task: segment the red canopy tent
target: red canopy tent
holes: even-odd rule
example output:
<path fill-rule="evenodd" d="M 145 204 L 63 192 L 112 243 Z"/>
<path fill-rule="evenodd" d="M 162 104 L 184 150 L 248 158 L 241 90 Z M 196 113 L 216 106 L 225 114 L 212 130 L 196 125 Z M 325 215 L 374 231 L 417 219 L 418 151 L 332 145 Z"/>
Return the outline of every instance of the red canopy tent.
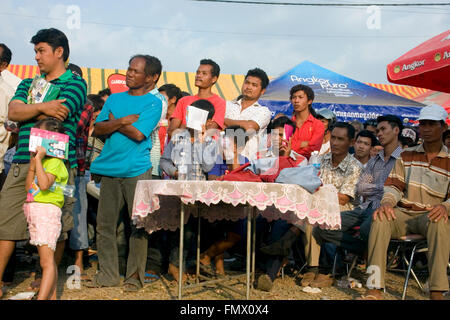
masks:
<path fill-rule="evenodd" d="M 394 83 L 426 88 L 437 91 L 450 93 L 450 29 L 421 44 L 403 55 L 391 63 L 387 67 L 387 77 L 389 81 Z"/>

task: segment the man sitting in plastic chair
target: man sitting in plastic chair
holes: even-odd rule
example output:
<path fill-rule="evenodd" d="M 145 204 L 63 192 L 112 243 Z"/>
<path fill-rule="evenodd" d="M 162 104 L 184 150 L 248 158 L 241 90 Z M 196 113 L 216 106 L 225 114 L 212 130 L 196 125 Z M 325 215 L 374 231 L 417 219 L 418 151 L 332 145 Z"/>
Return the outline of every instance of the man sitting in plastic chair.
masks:
<path fill-rule="evenodd" d="M 448 291 L 447 264 L 449 260 L 449 238 L 450 230 L 448 219 L 450 208 L 449 190 L 450 184 L 450 157 L 447 149 L 442 142 L 442 135 L 447 128 L 446 121 L 447 113 L 443 107 L 436 105 L 422 107 L 419 118 L 419 129 L 423 144 L 404 150 L 400 157 L 396 162 L 384 186 L 384 194 L 380 206 L 374 213 L 369 237 L 368 250 L 368 273 L 372 274 L 367 283 L 368 291 L 359 299 L 370 300 L 379 300 L 383 298 L 381 289 L 385 287 L 385 277 L 388 246 L 391 238 L 398 239 L 409 234 L 420 234 L 427 238 L 428 248 L 428 260 L 430 291 L 430 300 L 444 300 L 443 293 Z"/>

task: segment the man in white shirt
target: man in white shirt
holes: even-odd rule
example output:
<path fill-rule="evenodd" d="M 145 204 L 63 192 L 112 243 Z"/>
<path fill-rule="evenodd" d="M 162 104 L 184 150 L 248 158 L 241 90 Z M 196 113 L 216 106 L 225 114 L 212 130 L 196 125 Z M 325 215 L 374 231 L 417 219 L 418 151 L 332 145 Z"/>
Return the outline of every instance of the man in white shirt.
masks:
<path fill-rule="evenodd" d="M 9 145 L 10 132 L 6 130 L 4 125 L 7 119 L 8 113 L 8 106 L 9 102 L 14 95 L 15 90 L 8 84 L 4 80 L 1 76 L 1 72 L 7 68 L 11 60 L 12 53 L 8 47 L 4 44 L 0 42 L 0 175 L 4 168 L 3 159 Z"/>
<path fill-rule="evenodd" d="M 258 68 L 256 68 L 248 71 L 241 89 L 242 93 L 242 98 L 232 101 L 227 101 L 224 123 L 226 127 L 237 125 L 245 129 L 247 133 L 252 135 L 242 154 L 250 160 L 255 159 L 262 136 L 271 120 L 271 112 L 267 107 L 261 106 L 258 102 L 259 98 L 263 95 L 269 82 L 269 78 L 265 72 Z"/>

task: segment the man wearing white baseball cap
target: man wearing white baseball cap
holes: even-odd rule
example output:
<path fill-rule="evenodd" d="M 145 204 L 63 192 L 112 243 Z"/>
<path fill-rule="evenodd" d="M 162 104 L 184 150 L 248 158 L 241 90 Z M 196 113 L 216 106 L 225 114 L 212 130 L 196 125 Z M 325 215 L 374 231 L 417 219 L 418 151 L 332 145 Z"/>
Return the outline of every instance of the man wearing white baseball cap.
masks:
<path fill-rule="evenodd" d="M 430 300 L 443 300 L 443 292 L 449 291 L 449 284 L 447 276 L 447 268 L 450 252 L 450 226 L 448 222 L 450 207 L 449 191 L 450 183 L 450 158 L 447 147 L 442 144 L 442 135 L 447 128 L 446 119 L 448 115 L 443 107 L 436 105 L 431 105 L 422 108 L 419 118 L 419 131 L 424 143 L 404 150 L 394 166 L 384 186 L 384 193 L 380 206 L 373 214 L 373 220 L 370 232 L 368 247 L 368 262 L 369 270 L 379 270 L 379 277 L 369 277 L 375 281 L 367 281 L 368 292 L 360 298 L 367 300 L 377 300 L 382 299 L 381 289 L 385 287 L 385 278 L 387 249 L 391 238 L 396 239 L 402 238 L 409 234 L 420 234 L 426 238 L 428 243 L 428 261 L 430 293 Z"/>

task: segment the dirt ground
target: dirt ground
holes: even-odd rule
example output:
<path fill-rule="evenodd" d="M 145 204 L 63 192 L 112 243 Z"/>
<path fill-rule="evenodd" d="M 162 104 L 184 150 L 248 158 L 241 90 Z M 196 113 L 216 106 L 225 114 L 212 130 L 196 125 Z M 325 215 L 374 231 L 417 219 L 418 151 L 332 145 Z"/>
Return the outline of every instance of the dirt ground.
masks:
<path fill-rule="evenodd" d="M 178 298 L 178 285 L 170 275 L 164 275 L 158 280 L 145 285 L 140 291 L 132 293 L 124 292 L 121 286 L 117 287 L 93 289 L 81 284 L 81 288 L 69 288 L 67 281 L 72 274 L 66 274 L 67 267 L 72 264 L 71 257 L 65 255 L 59 268 L 58 289 L 57 293 L 58 299 L 65 300 L 173 300 Z M 364 293 L 365 288 L 340 288 L 335 284 L 331 287 L 325 288 L 319 293 L 304 293 L 300 284 L 300 278 L 295 268 L 286 268 L 285 276 L 275 280 L 273 288 L 270 292 L 264 292 L 252 288 L 250 298 L 254 300 L 352 300 Z M 29 286 L 33 280 L 31 275 L 37 256 L 22 256 L 18 258 L 14 282 L 6 288 L 3 299 L 7 299 L 19 293 L 28 291 Z M 183 291 L 183 299 L 190 300 L 226 300 L 245 299 L 245 296 L 240 295 L 226 288 L 211 285 L 207 287 L 190 288 Z M 387 291 L 384 298 L 391 300 L 400 300 L 404 281 L 404 275 L 396 272 L 387 272 Z M 428 295 L 422 292 L 415 281 L 411 278 L 408 288 L 406 300 L 428 300 Z M 245 275 L 240 281 L 230 279 L 226 284 L 245 293 Z M 93 255 L 85 271 L 89 276 L 93 276 L 97 269 L 97 262 Z M 352 273 L 352 277 L 365 283 L 367 276 L 362 269 L 357 269 Z M 418 277 L 425 283 L 426 274 L 422 274 Z M 227 270 L 227 274 L 233 275 L 240 273 Z M 448 293 L 445 299 L 450 300 Z"/>

